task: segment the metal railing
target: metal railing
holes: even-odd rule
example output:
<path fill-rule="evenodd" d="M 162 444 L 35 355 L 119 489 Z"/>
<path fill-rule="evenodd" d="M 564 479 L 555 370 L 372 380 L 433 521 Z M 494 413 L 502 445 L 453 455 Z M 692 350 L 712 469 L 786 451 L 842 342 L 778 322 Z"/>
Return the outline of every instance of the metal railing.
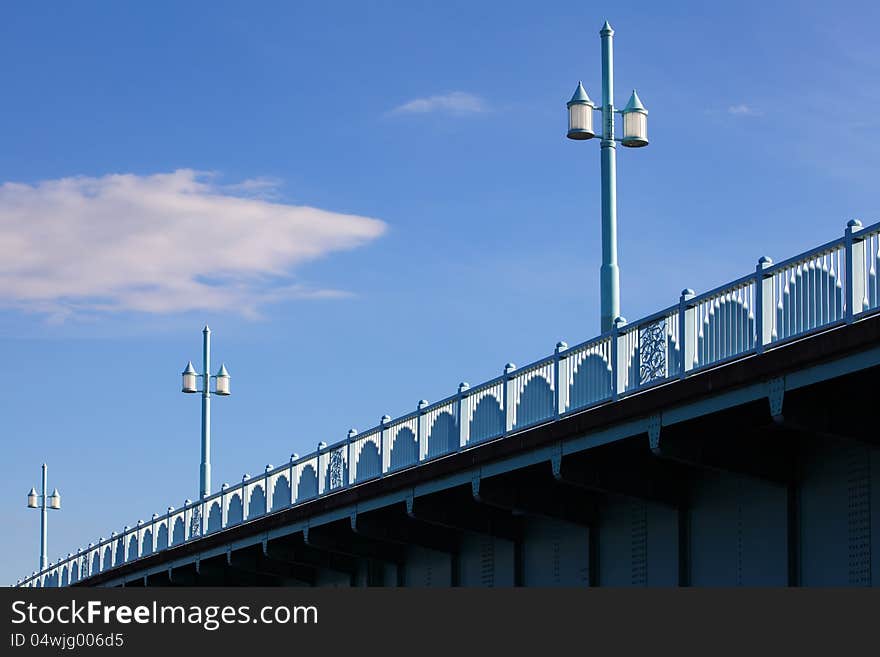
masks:
<path fill-rule="evenodd" d="M 472 388 L 463 382 L 455 395 L 433 404 L 421 401 L 416 411 L 396 419 L 384 416 L 377 426 L 331 445 L 320 443 L 317 451 L 302 458 L 294 454 L 286 465 L 268 466 L 259 477 L 244 476 L 242 482 L 195 502 L 186 500 L 182 509 L 168 508 L 166 513 L 97 541 L 17 583 L 21 586 L 63 586 L 140 558 L 314 499 L 492 440 L 660 385 L 751 354 L 758 353 L 811 333 L 849 322 L 880 310 L 880 223 L 864 228 L 857 222 L 849 222 L 843 237 L 777 264 L 763 257 L 753 273 L 698 296 L 685 289 L 677 304 L 631 324 L 619 319 L 612 331 L 570 348 L 560 342 L 552 355 L 519 369 L 509 363 L 501 376 Z"/>

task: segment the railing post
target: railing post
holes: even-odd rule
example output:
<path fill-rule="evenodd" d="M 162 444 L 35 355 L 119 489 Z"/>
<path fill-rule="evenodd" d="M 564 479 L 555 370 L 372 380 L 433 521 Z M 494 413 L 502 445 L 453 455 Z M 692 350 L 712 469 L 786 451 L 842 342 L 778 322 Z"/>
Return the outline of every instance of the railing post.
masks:
<path fill-rule="evenodd" d="M 246 473 L 242 476 L 241 496 L 242 500 L 242 523 L 248 519 L 248 513 L 250 504 L 249 493 L 249 486 L 247 482 L 250 478 L 250 474 Z"/>
<path fill-rule="evenodd" d="M 390 448 L 391 450 L 390 438 L 388 434 L 387 427 L 392 418 L 388 414 L 381 416 L 380 423 L 380 476 L 384 476 L 390 468 Z"/>
<path fill-rule="evenodd" d="M 127 539 L 127 535 L 130 529 L 129 525 L 124 525 L 123 530 L 118 540 L 121 542 L 122 548 L 121 552 L 122 554 L 122 559 L 119 563 L 124 563 L 128 561 Z M 117 548 L 118 552 L 118 545 Z"/>
<path fill-rule="evenodd" d="M 427 455 L 427 423 L 424 417 L 424 410 L 429 404 L 428 400 L 421 399 L 418 404 L 417 427 L 417 434 L 418 448 L 417 461 L 421 461 L 425 459 Z"/>
<path fill-rule="evenodd" d="M 291 453 L 288 470 L 290 486 L 290 504 L 291 506 L 297 502 L 297 492 L 296 490 L 298 486 L 297 473 L 298 475 L 296 462 L 299 458 L 298 453 Z"/>
<path fill-rule="evenodd" d="M 775 313 L 775 300 L 773 296 L 773 277 L 764 275 L 764 270 L 772 266 L 773 262 L 769 256 L 762 256 L 757 262 L 755 278 L 755 349 L 758 354 L 763 353 L 765 346 L 770 344 L 772 340 L 773 328 Z"/>
<path fill-rule="evenodd" d="M 612 383 L 612 402 L 618 399 L 621 392 L 625 392 L 625 378 L 621 382 L 621 355 L 625 350 L 625 346 L 620 339 L 620 329 L 626 325 L 626 319 L 622 317 L 618 317 L 614 320 L 611 332 Z"/>
<path fill-rule="evenodd" d="M 693 367 L 696 344 L 695 325 L 696 309 L 688 303 L 695 295 L 694 290 L 687 288 L 681 291 L 679 306 L 679 320 L 678 324 L 679 334 L 678 338 L 679 346 L 679 378 L 683 379 Z"/>
<path fill-rule="evenodd" d="M 467 444 L 469 440 L 469 428 L 468 409 L 467 404 L 469 403 L 466 393 L 470 386 L 467 382 L 461 382 L 458 387 L 458 399 L 456 405 L 457 422 L 459 430 L 459 450 L 463 449 Z"/>
<path fill-rule="evenodd" d="M 352 453 L 352 442 L 358 433 L 357 429 L 351 428 L 347 434 L 347 465 L 348 471 L 346 479 L 346 485 L 352 485 L 355 480 L 355 465 L 353 460 L 354 456 Z"/>
<path fill-rule="evenodd" d="M 151 532 L 151 553 L 157 552 L 158 543 L 157 520 L 159 517 L 159 513 L 155 513 L 152 515 Z"/>
<path fill-rule="evenodd" d="M 324 475 L 325 471 L 324 464 L 322 462 L 322 450 L 327 447 L 327 443 L 323 441 L 320 441 L 317 446 L 316 464 L 317 468 L 317 472 L 316 474 L 318 479 L 317 486 L 317 495 L 319 496 L 325 493 L 325 477 Z M 326 454 L 324 454 L 324 461 L 326 461 Z"/>
<path fill-rule="evenodd" d="M 503 383 L 502 387 L 504 420 L 503 435 L 506 435 L 509 431 L 513 429 L 515 422 L 515 407 L 513 387 L 514 383 L 511 379 L 511 373 L 515 372 L 516 366 L 512 363 L 507 363 L 504 368 L 503 373 Z"/>
<path fill-rule="evenodd" d="M 225 528 L 228 522 L 227 501 L 227 494 L 226 492 L 229 487 L 229 483 L 223 483 L 221 486 L 221 495 L 220 499 L 221 509 L 221 528 Z"/>
<path fill-rule="evenodd" d="M 357 430 L 353 426 L 346 435 L 345 440 L 345 467 L 349 469 L 345 476 L 345 486 L 351 486 L 354 482 L 354 461 L 352 461 L 353 456 L 351 452 L 351 442 L 357 434 Z"/>
<path fill-rule="evenodd" d="M 561 341 L 557 343 L 554 353 L 554 381 L 556 404 L 555 412 L 557 417 L 566 412 L 568 405 L 569 390 L 568 385 L 568 359 L 563 358 L 561 355 L 568 347 L 567 342 Z"/>
<path fill-rule="evenodd" d="M 857 238 L 853 235 L 863 227 L 859 220 L 853 219 L 848 222 L 845 231 L 845 257 L 846 263 L 845 286 L 845 321 L 850 324 L 856 314 L 861 313 L 865 296 L 865 254 L 864 241 Z"/>
<path fill-rule="evenodd" d="M 269 473 L 273 468 L 273 464 L 267 464 L 265 467 L 263 481 L 264 491 L 265 513 L 268 514 L 272 508 L 271 497 L 274 491 L 270 491 L 270 480 Z"/>

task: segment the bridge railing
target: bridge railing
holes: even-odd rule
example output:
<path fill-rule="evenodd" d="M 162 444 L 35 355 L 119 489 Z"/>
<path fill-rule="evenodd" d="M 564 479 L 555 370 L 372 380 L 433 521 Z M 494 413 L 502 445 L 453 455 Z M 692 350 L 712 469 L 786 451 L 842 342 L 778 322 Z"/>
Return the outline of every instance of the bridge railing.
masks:
<path fill-rule="evenodd" d="M 314 453 L 301 457 L 295 454 L 283 467 L 266 466 L 265 471 L 195 502 L 186 500 L 183 506 L 111 534 L 17 583 L 23 586 L 61 586 L 263 516 L 483 443 L 681 378 L 880 311 L 880 223 L 864 228 L 851 221 L 842 237 L 776 264 L 762 257 L 753 273 L 699 295 L 685 289 L 677 304 L 632 323 L 619 320 L 610 332 L 572 347 L 560 342 L 552 355 L 520 368 L 508 363 L 501 376 L 471 388 L 463 382 L 454 395 L 433 404 L 421 400 L 416 411 L 394 419 L 384 415 L 377 426 L 361 433 L 352 430 L 345 439 L 331 445 L 321 442 Z"/>

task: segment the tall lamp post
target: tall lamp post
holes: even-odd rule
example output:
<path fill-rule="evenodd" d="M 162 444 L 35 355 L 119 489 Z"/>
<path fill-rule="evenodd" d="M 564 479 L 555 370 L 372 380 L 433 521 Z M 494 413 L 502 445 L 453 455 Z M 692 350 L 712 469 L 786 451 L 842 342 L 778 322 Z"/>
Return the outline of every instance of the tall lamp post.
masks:
<path fill-rule="evenodd" d="M 601 332 L 611 331 L 614 321 L 620 314 L 619 287 L 619 272 L 617 255 L 616 142 L 628 147 L 641 147 L 647 145 L 647 112 L 634 89 L 626 107 L 622 110 L 615 110 L 613 96 L 613 30 L 607 20 L 600 31 L 602 47 L 602 103 L 600 108 L 591 100 L 580 81 L 568 105 L 569 127 L 566 137 L 576 140 L 587 140 L 596 136 L 593 127 L 593 111 L 601 111 L 602 119 L 600 149 L 601 157 L 602 262 L 600 270 L 601 290 Z M 623 117 L 623 138 L 615 138 L 614 113 L 620 113 Z"/>
<path fill-rule="evenodd" d="M 215 376 L 210 375 L 210 328 L 206 325 L 203 331 L 203 370 L 202 374 L 197 373 L 190 360 L 182 374 L 182 393 L 202 393 L 202 420 L 201 427 L 202 431 L 200 477 L 200 494 L 202 498 L 207 497 L 210 493 L 211 486 L 210 445 L 210 378 L 215 380 L 214 394 L 221 396 L 230 396 L 230 376 L 223 363 Z M 198 390 L 196 377 L 202 377 L 202 388 Z"/>
<path fill-rule="evenodd" d="M 40 573 L 47 567 L 47 508 L 60 510 L 61 506 L 61 497 L 57 489 L 54 489 L 53 493 L 47 497 L 47 466 L 44 462 L 42 465 L 42 494 L 38 494 L 35 488 L 32 488 L 27 497 L 27 506 L 30 508 L 41 508 L 41 540 L 40 563 Z"/>

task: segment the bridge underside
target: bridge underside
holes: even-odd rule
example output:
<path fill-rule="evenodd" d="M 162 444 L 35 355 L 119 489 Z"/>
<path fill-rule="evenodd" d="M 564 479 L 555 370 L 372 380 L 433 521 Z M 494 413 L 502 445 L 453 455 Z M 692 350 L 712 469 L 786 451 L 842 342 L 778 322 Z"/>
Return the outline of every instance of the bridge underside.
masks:
<path fill-rule="evenodd" d="M 877 383 L 880 378 L 880 317 L 813 337 L 768 353 L 459 453 L 426 465 L 267 516 L 93 576 L 82 585 L 490 586 L 865 585 L 880 581 L 880 440 Z"/>

